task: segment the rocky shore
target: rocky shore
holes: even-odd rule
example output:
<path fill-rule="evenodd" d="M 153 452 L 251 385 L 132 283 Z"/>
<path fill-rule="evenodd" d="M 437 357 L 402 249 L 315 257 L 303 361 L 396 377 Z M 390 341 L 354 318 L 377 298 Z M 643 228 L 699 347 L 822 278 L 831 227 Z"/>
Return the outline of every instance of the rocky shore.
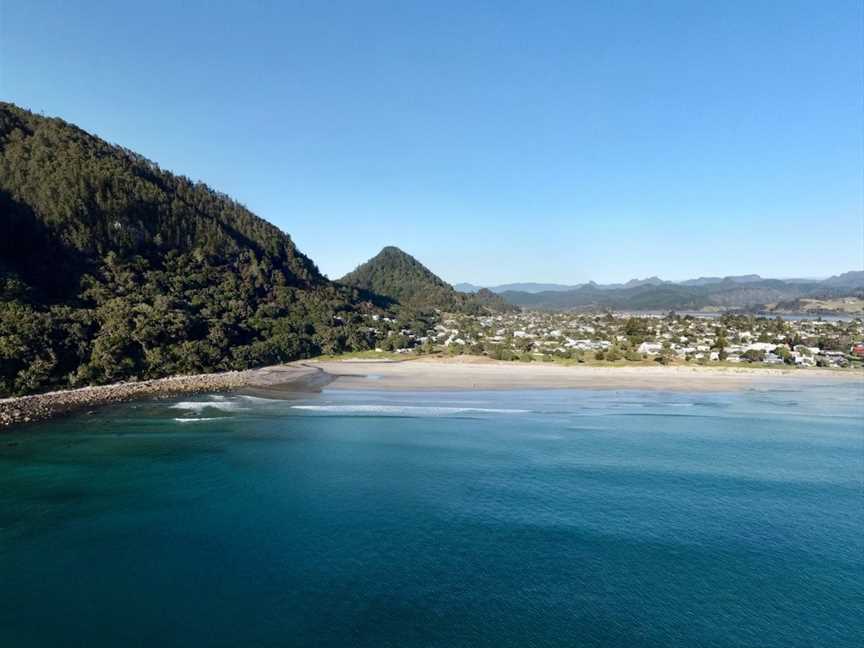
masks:
<path fill-rule="evenodd" d="M 180 394 L 208 393 L 246 388 L 277 391 L 282 390 L 304 391 L 318 389 L 330 379 L 319 369 L 300 364 L 241 371 L 181 376 L 64 390 L 13 398 L 0 399 L 0 428 L 47 419 L 65 413 L 133 400 L 165 398 Z"/>

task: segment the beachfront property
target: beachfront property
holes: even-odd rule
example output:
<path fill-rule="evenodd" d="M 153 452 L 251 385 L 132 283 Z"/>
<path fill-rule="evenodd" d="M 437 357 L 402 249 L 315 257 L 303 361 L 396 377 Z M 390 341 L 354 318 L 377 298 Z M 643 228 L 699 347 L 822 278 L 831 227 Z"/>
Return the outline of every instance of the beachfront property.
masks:
<path fill-rule="evenodd" d="M 559 313 L 525 311 L 516 313 L 485 315 L 450 314 L 412 323 L 389 318 L 376 318 L 368 322 L 379 350 L 402 353 L 443 351 L 454 355 L 463 354 L 485 355 L 499 360 L 544 361 L 557 360 L 631 362 L 658 361 L 664 363 L 741 363 L 806 367 L 844 368 L 864 358 L 864 321 L 860 318 L 852 320 L 793 319 L 789 320 L 732 314 L 715 317 L 669 313 L 664 315 L 613 313 Z"/>

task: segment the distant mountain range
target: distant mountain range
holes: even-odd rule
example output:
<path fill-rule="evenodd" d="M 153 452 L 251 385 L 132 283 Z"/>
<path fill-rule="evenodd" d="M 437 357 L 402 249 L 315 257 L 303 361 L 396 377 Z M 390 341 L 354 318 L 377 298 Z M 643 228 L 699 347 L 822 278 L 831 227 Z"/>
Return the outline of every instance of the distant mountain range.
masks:
<path fill-rule="evenodd" d="M 593 282 L 572 286 L 552 284 L 524 283 L 490 287 L 490 291 L 500 294 L 508 303 L 527 308 L 558 310 L 605 308 L 623 310 L 668 310 L 737 309 L 760 310 L 769 305 L 804 299 L 832 299 L 846 297 L 864 298 L 864 271 L 851 271 L 822 280 L 802 279 L 766 279 L 756 275 L 717 277 L 704 277 L 678 282 L 665 281 L 657 277 L 634 279 L 622 284 L 598 284 Z M 456 284 L 458 289 L 467 291 L 477 288 L 470 284 Z"/>
<path fill-rule="evenodd" d="M 534 293 L 549 292 L 563 292 L 577 290 L 584 287 L 591 287 L 601 290 L 615 290 L 625 288 L 633 288 L 646 285 L 658 286 L 663 285 L 702 286 L 728 283 L 743 284 L 769 281 L 757 274 L 749 274 L 736 276 L 716 277 L 702 277 L 675 282 L 661 279 L 657 275 L 642 279 L 632 279 L 624 283 L 599 284 L 592 281 L 580 284 L 536 283 L 532 282 L 504 284 L 484 287 L 495 293 L 516 292 Z M 850 271 L 824 280 L 808 278 L 799 278 L 774 280 L 789 284 L 823 284 L 838 287 L 861 287 L 864 283 L 864 271 Z M 468 293 L 477 292 L 483 287 L 470 283 L 460 283 L 453 285 L 456 290 Z"/>
<path fill-rule="evenodd" d="M 828 286 L 843 287 L 854 287 L 861 288 L 864 284 L 864 271 L 850 271 L 845 273 L 830 277 L 820 283 Z"/>
<path fill-rule="evenodd" d="M 548 283 L 532 283 L 516 283 L 493 286 L 486 288 L 495 293 L 501 293 L 511 291 L 532 293 L 545 292 L 566 291 L 578 288 L 583 284 L 571 285 L 567 285 Z M 470 293 L 474 293 L 484 288 L 470 283 L 459 283 L 454 285 L 455 289 L 461 292 Z"/>

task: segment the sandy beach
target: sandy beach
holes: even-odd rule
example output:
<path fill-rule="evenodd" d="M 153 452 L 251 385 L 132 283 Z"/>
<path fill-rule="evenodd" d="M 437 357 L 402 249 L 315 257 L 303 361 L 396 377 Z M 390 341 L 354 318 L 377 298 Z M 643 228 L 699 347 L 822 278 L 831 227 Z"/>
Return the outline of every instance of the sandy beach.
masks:
<path fill-rule="evenodd" d="M 775 384 L 823 384 L 827 382 L 858 382 L 864 389 L 864 373 L 811 369 L 726 368 L 693 366 L 565 366 L 548 363 L 499 362 L 482 357 L 458 356 L 454 357 L 424 357 L 408 360 L 310 360 L 243 371 L 173 377 L 57 391 L 15 398 L 0 399 L 0 428 L 47 419 L 57 415 L 131 400 L 168 398 L 176 395 L 236 391 L 271 398 L 286 398 L 323 389 L 360 390 L 443 390 L 615 389 L 685 391 L 728 391 Z"/>
<path fill-rule="evenodd" d="M 469 356 L 457 356 L 452 358 L 420 358 L 407 361 L 349 360 L 307 361 L 304 365 L 319 368 L 333 378 L 327 389 L 400 390 L 450 390 L 561 389 L 639 389 L 685 391 L 722 391 L 742 389 L 759 384 L 782 383 L 793 380 L 797 384 L 842 381 L 848 382 L 859 381 L 864 387 L 864 374 L 813 369 L 722 368 L 695 366 L 566 366 L 549 363 L 532 363 L 504 362 Z"/>

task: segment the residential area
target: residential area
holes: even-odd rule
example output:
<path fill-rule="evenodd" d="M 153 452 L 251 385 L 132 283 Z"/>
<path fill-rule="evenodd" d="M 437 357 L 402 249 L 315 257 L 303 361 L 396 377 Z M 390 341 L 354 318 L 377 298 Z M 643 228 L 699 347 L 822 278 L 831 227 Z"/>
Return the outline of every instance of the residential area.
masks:
<path fill-rule="evenodd" d="M 657 315 L 614 313 L 554 313 L 526 311 L 492 315 L 441 315 L 433 320 L 401 321 L 392 318 L 373 316 L 369 327 L 377 339 L 376 350 L 400 353 L 434 353 L 485 355 L 498 360 L 643 363 L 680 364 L 741 363 L 772 366 L 844 368 L 861 363 L 864 358 L 864 324 L 862 320 L 774 319 L 729 313 L 718 317 L 675 314 Z"/>

